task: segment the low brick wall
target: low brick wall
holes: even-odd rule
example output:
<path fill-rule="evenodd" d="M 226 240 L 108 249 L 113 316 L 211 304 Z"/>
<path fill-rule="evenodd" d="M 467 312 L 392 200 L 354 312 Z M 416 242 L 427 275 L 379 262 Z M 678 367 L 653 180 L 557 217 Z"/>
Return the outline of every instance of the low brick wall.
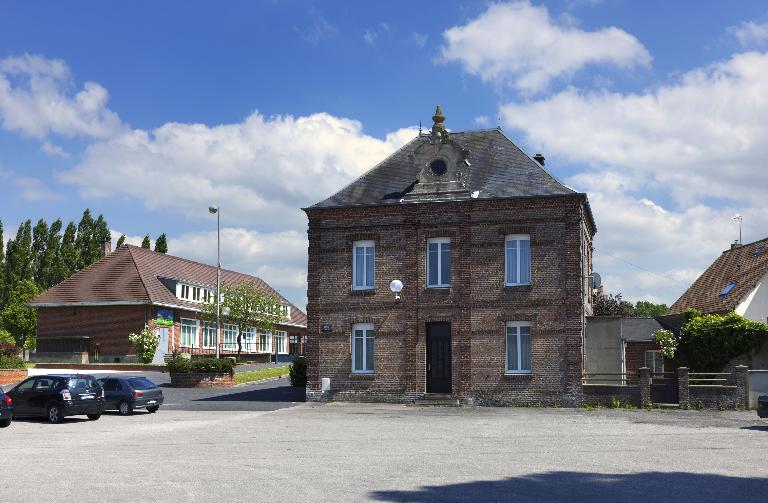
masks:
<path fill-rule="evenodd" d="M 66 369 L 89 370 L 102 370 L 125 371 L 166 372 L 167 370 L 165 365 L 139 365 L 117 364 L 84 364 L 62 363 L 38 363 L 35 368 L 44 369 Z"/>
<path fill-rule="evenodd" d="M 28 372 L 26 369 L 22 370 L 16 369 L 0 369 L 0 384 L 5 386 L 18 383 L 28 377 Z"/>
<path fill-rule="evenodd" d="M 689 407 L 696 409 L 735 409 L 744 407 L 743 399 L 739 394 L 736 386 L 719 386 L 691 385 L 689 388 Z"/>
<path fill-rule="evenodd" d="M 228 374 L 198 373 L 170 373 L 171 383 L 172 387 L 190 388 L 211 387 L 233 387 L 236 383 L 234 377 Z"/>
<path fill-rule="evenodd" d="M 612 400 L 616 399 L 620 401 L 622 406 L 628 404 L 637 407 L 641 407 L 640 396 L 640 388 L 636 385 L 614 385 L 592 384 L 585 384 L 582 389 L 583 393 L 583 404 L 596 405 L 610 407 Z"/>

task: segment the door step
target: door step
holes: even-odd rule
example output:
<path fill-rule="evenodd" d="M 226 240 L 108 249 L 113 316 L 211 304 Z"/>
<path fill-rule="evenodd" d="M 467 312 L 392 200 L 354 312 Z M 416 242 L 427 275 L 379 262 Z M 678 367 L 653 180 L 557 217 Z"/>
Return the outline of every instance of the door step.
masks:
<path fill-rule="evenodd" d="M 431 406 L 454 407 L 461 407 L 461 401 L 449 394 L 444 394 L 430 393 L 424 395 L 415 401 L 413 405 L 422 406 Z"/>
<path fill-rule="evenodd" d="M 675 403 L 654 403 L 653 406 L 654 408 L 663 409 L 677 409 L 680 407 L 679 404 Z"/>

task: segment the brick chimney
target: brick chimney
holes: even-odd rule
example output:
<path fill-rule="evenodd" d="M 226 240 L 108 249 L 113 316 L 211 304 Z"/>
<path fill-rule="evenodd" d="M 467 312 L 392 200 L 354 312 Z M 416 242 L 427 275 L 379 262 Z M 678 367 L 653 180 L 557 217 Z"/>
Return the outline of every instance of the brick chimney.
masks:
<path fill-rule="evenodd" d="M 730 245 L 730 249 L 732 250 L 740 247 L 743 245 L 738 241 L 740 240 L 736 240 Z"/>
<path fill-rule="evenodd" d="M 546 165 L 545 164 L 545 158 L 541 153 L 537 153 L 533 158 L 535 160 L 542 166 Z"/>
<path fill-rule="evenodd" d="M 102 251 L 102 256 L 106 256 L 107 254 L 111 253 L 111 238 L 107 238 L 106 240 L 102 241 L 101 245 Z"/>

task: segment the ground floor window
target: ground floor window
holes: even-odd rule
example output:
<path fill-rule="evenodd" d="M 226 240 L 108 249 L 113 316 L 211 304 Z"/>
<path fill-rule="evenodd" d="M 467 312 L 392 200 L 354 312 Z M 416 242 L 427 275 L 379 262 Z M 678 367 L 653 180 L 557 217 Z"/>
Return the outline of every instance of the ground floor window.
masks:
<path fill-rule="evenodd" d="M 215 348 L 216 342 L 216 323 L 210 322 L 204 322 L 203 327 L 203 348 L 210 349 Z"/>
<path fill-rule="evenodd" d="M 181 330 L 180 337 L 180 347 L 187 347 L 191 348 L 198 347 L 199 320 L 180 318 L 180 325 Z"/>
<path fill-rule="evenodd" d="M 531 345 L 531 326 L 529 322 L 515 321 L 506 323 L 506 373 L 531 373 L 532 368 Z"/>
<path fill-rule="evenodd" d="M 289 340 L 289 354 L 294 355 L 303 355 L 303 347 L 301 343 L 301 335 L 290 335 Z"/>
<path fill-rule="evenodd" d="M 236 351 L 237 349 L 237 339 L 238 329 L 237 325 L 225 324 L 224 327 L 223 350 Z"/>
<path fill-rule="evenodd" d="M 288 354 L 287 347 L 287 332 L 283 331 L 275 331 L 275 340 L 276 352 L 279 354 Z"/>
<path fill-rule="evenodd" d="M 660 374 L 664 372 L 663 357 L 661 351 L 645 351 L 645 366 L 651 370 L 653 374 Z"/>
<path fill-rule="evenodd" d="M 242 350 L 248 352 L 255 352 L 258 346 L 256 342 L 256 334 L 255 329 L 253 327 L 243 330 L 241 337 Z"/>
<path fill-rule="evenodd" d="M 272 336 L 271 332 L 259 332 L 259 352 L 264 353 L 271 353 L 271 346 Z"/>
<path fill-rule="evenodd" d="M 374 328 L 372 324 L 354 324 L 352 332 L 352 369 L 353 373 L 373 373 L 374 369 Z"/>

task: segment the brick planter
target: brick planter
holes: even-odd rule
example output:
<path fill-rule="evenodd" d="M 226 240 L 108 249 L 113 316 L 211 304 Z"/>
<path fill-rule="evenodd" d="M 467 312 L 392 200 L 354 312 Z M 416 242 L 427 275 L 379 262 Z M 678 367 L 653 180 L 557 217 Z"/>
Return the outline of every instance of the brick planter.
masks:
<path fill-rule="evenodd" d="M 9 385 L 14 384 L 23 380 L 28 377 L 28 371 L 25 369 L 0 369 L 0 385 Z"/>
<path fill-rule="evenodd" d="M 171 383 L 171 387 L 190 388 L 213 387 L 232 387 L 236 384 L 233 376 L 228 374 L 206 373 L 170 373 Z"/>

